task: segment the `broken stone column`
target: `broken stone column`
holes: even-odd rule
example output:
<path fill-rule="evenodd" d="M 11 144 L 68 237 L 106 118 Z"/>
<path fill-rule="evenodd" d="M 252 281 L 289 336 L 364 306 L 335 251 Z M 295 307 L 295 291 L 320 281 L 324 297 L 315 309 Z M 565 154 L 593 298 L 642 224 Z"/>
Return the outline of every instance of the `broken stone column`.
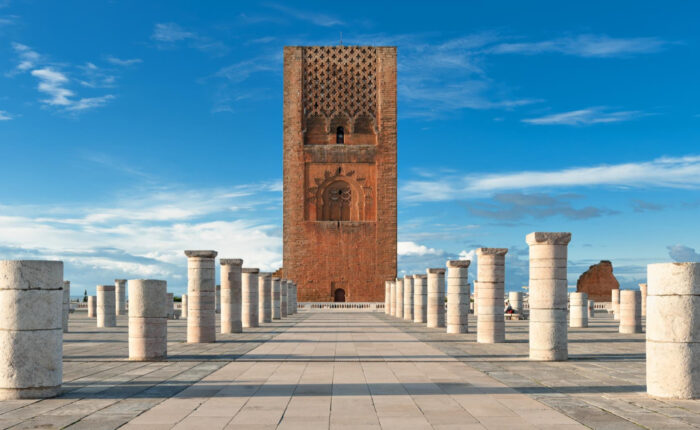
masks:
<path fill-rule="evenodd" d="M 211 250 L 189 250 L 184 252 L 188 259 L 188 304 L 187 343 L 208 343 L 215 342 L 216 338 L 215 293 L 215 259 L 218 252 Z"/>
<path fill-rule="evenodd" d="M 96 316 L 96 296 L 88 296 L 87 299 L 87 317 L 90 318 L 95 318 Z"/>
<path fill-rule="evenodd" d="M 589 320 L 595 317 L 595 301 L 589 299 L 588 302 L 588 316 Z"/>
<path fill-rule="evenodd" d="M 272 320 L 272 308 L 271 304 L 272 292 L 272 274 L 267 272 L 263 273 L 260 273 L 258 277 L 258 321 L 260 324 L 265 323 L 270 323 Z"/>
<path fill-rule="evenodd" d="M 272 319 L 281 319 L 280 285 L 280 277 L 272 277 Z"/>
<path fill-rule="evenodd" d="M 116 308 L 116 315 L 127 315 L 126 300 L 126 295 L 127 281 L 124 279 L 115 279 L 115 286 Z"/>
<path fill-rule="evenodd" d="M 220 313 L 221 311 L 221 285 L 216 285 L 215 288 L 215 313 Z"/>
<path fill-rule="evenodd" d="M 529 275 L 529 306 L 530 310 L 529 339 L 530 360 L 551 361 L 560 361 L 568 359 L 567 326 L 567 246 L 571 239 L 571 233 L 555 233 L 535 232 L 527 235 L 526 241 L 530 248 Z"/>
<path fill-rule="evenodd" d="M 447 262 L 447 277 L 446 296 L 447 300 L 446 321 L 446 333 L 468 333 L 468 319 L 470 296 L 470 286 L 468 282 L 468 268 L 470 264 L 470 260 L 451 260 Z"/>
<path fill-rule="evenodd" d="M 646 317 L 646 311 L 647 289 L 647 284 L 645 283 L 641 283 L 637 285 L 639 285 L 641 294 L 641 313 L 642 317 Z"/>
<path fill-rule="evenodd" d="M 97 323 L 97 327 L 116 327 L 116 308 L 115 285 L 97 285 L 97 310 L 96 315 Z"/>
<path fill-rule="evenodd" d="M 280 301 L 281 317 L 283 318 L 288 316 L 288 279 L 281 279 L 280 286 Z"/>
<path fill-rule="evenodd" d="M 385 281 L 385 295 L 384 299 L 385 307 L 385 314 L 389 315 L 390 313 L 390 283 L 389 281 Z"/>
<path fill-rule="evenodd" d="M 396 278 L 396 317 L 403 320 L 404 303 L 403 305 L 404 299 L 404 287 L 402 278 Z"/>
<path fill-rule="evenodd" d="M 419 274 L 413 275 L 414 281 L 414 318 L 413 322 L 418 323 L 427 323 L 427 276 Z"/>
<path fill-rule="evenodd" d="M 242 333 L 242 327 L 241 315 L 242 293 L 242 259 L 220 259 L 221 271 L 221 312 L 220 316 L 221 320 L 220 327 L 221 333 Z"/>
<path fill-rule="evenodd" d="M 614 289 L 612 290 L 611 291 L 611 299 L 613 312 L 614 320 L 619 321 L 620 317 L 619 313 L 620 311 L 620 290 L 618 289 Z"/>
<path fill-rule="evenodd" d="M 58 395 L 61 391 L 63 361 L 62 339 L 63 263 L 59 261 L 22 261 L 0 261 L 0 301 L 2 308 L 0 315 L 0 348 L 2 359 L 0 359 L 0 400 L 48 398 Z"/>
<path fill-rule="evenodd" d="M 648 294 L 647 298 L 646 373 L 647 393 L 655 397 L 689 399 L 700 398 L 700 322 L 698 318 L 700 311 L 700 263 L 660 263 L 647 265 Z"/>
<path fill-rule="evenodd" d="M 396 282 L 392 280 L 393 281 L 389 281 L 390 283 L 390 303 L 391 311 L 390 315 L 395 317 L 396 315 L 396 293 L 397 295 L 396 286 Z"/>
<path fill-rule="evenodd" d="M 242 326 L 244 328 L 251 328 L 259 326 L 258 319 L 258 283 L 259 269 L 255 268 L 242 268 L 242 310 L 241 314 Z"/>
<path fill-rule="evenodd" d="M 182 294 L 181 299 L 181 318 L 186 319 L 188 314 L 187 312 L 188 308 L 188 299 L 187 294 Z"/>
<path fill-rule="evenodd" d="M 518 291 L 511 291 L 508 295 L 508 300 L 513 310 L 518 314 L 522 315 L 524 310 L 523 303 L 523 293 Z"/>
<path fill-rule="evenodd" d="M 164 360 L 167 356 L 167 314 L 172 311 L 172 294 L 167 292 L 167 282 L 162 280 L 138 279 L 128 281 L 129 294 L 128 339 L 129 360 L 137 361 Z"/>
<path fill-rule="evenodd" d="M 62 328 L 64 333 L 67 333 L 69 331 L 69 327 L 70 303 L 70 281 L 64 281 L 63 284 L 62 309 Z"/>
<path fill-rule="evenodd" d="M 642 333 L 641 300 L 641 291 L 637 290 L 620 290 L 620 317 L 619 332 L 627 334 L 636 333 Z"/>
<path fill-rule="evenodd" d="M 413 279 L 411 275 L 406 275 L 403 280 L 403 319 L 409 321 L 413 321 L 413 312 L 414 308 L 413 299 L 414 294 L 413 291 Z"/>
<path fill-rule="evenodd" d="M 588 327 L 588 303 L 587 294 L 582 292 L 573 292 L 569 294 L 569 326 L 573 328 L 584 328 Z"/>
<path fill-rule="evenodd" d="M 445 327 L 445 268 L 429 268 L 427 271 L 427 327 L 434 328 Z"/>
<path fill-rule="evenodd" d="M 505 293 L 504 285 L 505 277 L 505 256 L 508 250 L 504 248 L 477 248 L 478 262 L 477 274 L 479 281 L 478 311 L 477 322 L 477 343 L 500 343 L 505 341 L 504 299 Z"/>

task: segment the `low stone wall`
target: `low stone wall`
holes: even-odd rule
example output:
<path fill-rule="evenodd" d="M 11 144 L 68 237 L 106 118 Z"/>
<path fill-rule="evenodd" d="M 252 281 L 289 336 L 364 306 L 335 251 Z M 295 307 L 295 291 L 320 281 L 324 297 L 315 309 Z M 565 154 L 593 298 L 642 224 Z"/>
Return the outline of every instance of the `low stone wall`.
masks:
<path fill-rule="evenodd" d="M 340 311 L 355 312 L 383 312 L 385 307 L 385 302 L 298 302 L 298 308 L 300 312 L 318 312 L 331 311 L 336 312 Z"/>

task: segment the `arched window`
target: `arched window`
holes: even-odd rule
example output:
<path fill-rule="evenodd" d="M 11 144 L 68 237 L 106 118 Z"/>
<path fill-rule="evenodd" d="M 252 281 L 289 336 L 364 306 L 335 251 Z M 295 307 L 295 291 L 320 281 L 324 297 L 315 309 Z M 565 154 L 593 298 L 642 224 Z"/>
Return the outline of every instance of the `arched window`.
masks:
<path fill-rule="evenodd" d="M 327 187 L 323 196 L 323 204 L 321 220 L 328 221 L 351 221 L 351 215 L 352 193 L 349 184 L 343 181 L 337 181 Z"/>
<path fill-rule="evenodd" d="M 340 126 L 336 128 L 336 144 L 344 144 L 344 127 Z"/>

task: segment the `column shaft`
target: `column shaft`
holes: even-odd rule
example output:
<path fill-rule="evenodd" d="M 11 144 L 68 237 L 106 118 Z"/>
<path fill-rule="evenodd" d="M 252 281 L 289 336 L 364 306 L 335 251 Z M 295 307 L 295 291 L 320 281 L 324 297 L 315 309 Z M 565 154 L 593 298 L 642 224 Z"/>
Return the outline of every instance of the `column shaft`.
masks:
<path fill-rule="evenodd" d="M 188 304 L 187 343 L 208 343 L 215 342 L 216 338 L 215 293 L 215 258 L 218 252 L 209 250 L 192 250 L 184 252 L 188 258 Z"/>
<path fill-rule="evenodd" d="M 280 286 L 281 280 L 277 277 L 272 277 L 272 319 L 281 319 L 281 295 Z"/>
<path fill-rule="evenodd" d="M 242 268 L 242 310 L 241 314 L 242 326 L 244 328 L 251 328 L 259 326 L 258 319 L 258 281 L 259 269 L 255 268 Z"/>
<path fill-rule="evenodd" d="M 88 296 L 87 307 L 87 317 L 90 318 L 95 318 L 96 316 L 96 296 Z"/>
<path fill-rule="evenodd" d="M 403 280 L 403 319 L 409 321 L 413 321 L 413 312 L 414 308 L 413 303 L 413 287 L 414 289 L 413 281 L 413 277 L 410 275 L 406 275 Z"/>
<path fill-rule="evenodd" d="M 429 268 L 427 271 L 427 327 L 434 328 L 445 327 L 445 268 Z"/>
<path fill-rule="evenodd" d="M 97 310 L 96 315 L 97 323 L 97 327 L 116 327 L 115 285 L 97 285 Z"/>
<path fill-rule="evenodd" d="M 414 323 L 427 323 L 427 275 L 415 274 L 417 275 L 413 275 L 414 279 Z"/>
<path fill-rule="evenodd" d="M 587 294 L 582 292 L 573 292 L 569 294 L 569 326 L 575 328 L 583 328 L 588 327 L 588 303 Z"/>
<path fill-rule="evenodd" d="M 64 333 L 68 333 L 69 329 L 70 302 L 70 281 L 64 281 L 63 284 L 62 309 L 62 328 Z"/>
<path fill-rule="evenodd" d="M 619 333 L 642 333 L 641 299 L 641 291 L 637 290 L 620 290 L 620 316 Z"/>
<path fill-rule="evenodd" d="M 447 286 L 446 295 L 447 299 L 446 328 L 447 333 L 468 333 L 468 319 L 470 299 L 470 285 L 468 281 L 468 268 L 470 264 L 470 260 L 452 260 L 447 262 Z"/>
<path fill-rule="evenodd" d="M 221 333 L 242 333 L 242 321 L 241 317 L 242 307 L 242 259 L 220 259 L 221 281 L 221 311 L 220 315 L 221 321 Z"/>
<path fill-rule="evenodd" d="M 478 258 L 478 269 L 477 276 L 479 280 L 478 312 L 477 321 L 477 343 L 499 343 L 505 341 L 504 305 L 505 293 L 505 256 L 508 250 L 504 248 L 479 248 L 477 252 Z"/>
<path fill-rule="evenodd" d="M 116 315 L 127 315 L 126 298 L 127 281 L 124 279 L 115 279 L 115 295 L 116 299 L 115 308 Z"/>
<path fill-rule="evenodd" d="M 272 280 L 271 273 L 260 273 L 258 277 L 258 321 L 260 324 L 264 323 L 268 323 L 272 321 L 272 309 L 271 305 L 272 293 Z"/>
<path fill-rule="evenodd" d="M 162 280 L 149 280 L 139 279 L 137 280 L 129 280 L 128 284 L 129 292 L 128 341 L 129 359 L 136 361 L 161 360 L 165 359 L 167 355 L 167 316 L 172 307 L 171 294 L 167 293 L 167 282 Z"/>
<path fill-rule="evenodd" d="M 403 314 L 404 308 L 403 301 L 404 303 L 403 278 L 397 278 L 396 281 L 396 317 L 403 320 Z"/>

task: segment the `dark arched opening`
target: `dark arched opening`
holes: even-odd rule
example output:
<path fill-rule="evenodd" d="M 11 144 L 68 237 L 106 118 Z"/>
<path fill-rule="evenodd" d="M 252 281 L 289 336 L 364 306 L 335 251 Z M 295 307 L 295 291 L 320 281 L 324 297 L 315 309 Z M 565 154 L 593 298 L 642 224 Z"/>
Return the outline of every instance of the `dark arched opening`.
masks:
<path fill-rule="evenodd" d="M 340 126 L 336 128 L 336 144 L 344 144 L 344 127 Z"/>
<path fill-rule="evenodd" d="M 339 288 L 334 291 L 334 302 L 345 302 L 345 290 L 341 288 Z"/>

